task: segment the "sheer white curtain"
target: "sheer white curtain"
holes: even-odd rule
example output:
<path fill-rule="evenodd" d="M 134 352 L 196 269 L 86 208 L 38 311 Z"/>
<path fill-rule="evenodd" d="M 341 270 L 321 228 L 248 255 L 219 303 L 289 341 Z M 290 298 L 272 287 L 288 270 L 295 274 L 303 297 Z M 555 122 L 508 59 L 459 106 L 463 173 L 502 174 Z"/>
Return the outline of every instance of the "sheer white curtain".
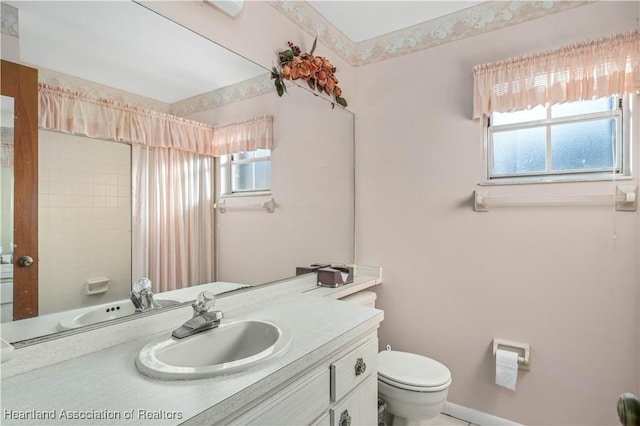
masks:
<path fill-rule="evenodd" d="M 215 273 L 213 196 L 214 192 L 214 158 L 184 151 L 139 145 L 132 145 L 132 218 L 134 231 L 132 235 L 133 277 L 147 276 L 153 282 L 154 292 L 161 292 L 214 281 Z"/>
<path fill-rule="evenodd" d="M 623 95 L 635 91 L 640 93 L 640 30 L 635 30 L 629 33 L 612 35 L 608 37 L 567 46 L 557 50 L 538 53 L 474 67 L 474 95 L 473 118 L 478 119 L 484 114 L 489 115 L 493 112 L 503 112 L 526 109 L 541 105 L 594 99 L 614 95 Z"/>

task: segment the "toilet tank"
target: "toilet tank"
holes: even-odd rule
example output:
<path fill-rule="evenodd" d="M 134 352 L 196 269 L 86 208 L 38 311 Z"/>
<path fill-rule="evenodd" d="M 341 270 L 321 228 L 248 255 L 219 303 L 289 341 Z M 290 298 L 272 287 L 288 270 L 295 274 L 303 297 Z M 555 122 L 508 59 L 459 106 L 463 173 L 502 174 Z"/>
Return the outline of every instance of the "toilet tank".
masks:
<path fill-rule="evenodd" d="M 340 299 L 347 302 L 365 306 L 375 308 L 375 301 L 377 297 L 376 293 L 371 291 L 360 291 L 344 297 Z"/>

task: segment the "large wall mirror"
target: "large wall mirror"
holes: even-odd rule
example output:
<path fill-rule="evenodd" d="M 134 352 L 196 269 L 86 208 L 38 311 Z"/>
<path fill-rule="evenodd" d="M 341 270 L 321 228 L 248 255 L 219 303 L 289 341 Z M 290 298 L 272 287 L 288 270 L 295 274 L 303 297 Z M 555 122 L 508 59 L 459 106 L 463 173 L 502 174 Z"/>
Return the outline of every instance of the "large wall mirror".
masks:
<path fill-rule="evenodd" d="M 212 220 L 206 232 L 191 231 L 189 243 L 175 242 L 168 245 L 169 257 L 160 262 L 150 255 L 142 266 L 132 260 L 140 234 L 155 234 L 163 226 L 161 221 L 141 228 L 134 211 L 141 205 L 152 215 L 158 207 L 147 199 L 153 188 L 141 192 L 136 167 L 138 154 L 131 144 L 40 128 L 38 132 L 38 249 L 37 316 L 21 319 L 11 313 L 13 298 L 23 284 L 12 278 L 18 266 L 13 247 L 21 245 L 12 234 L 10 194 L 14 184 L 9 163 L 2 165 L 2 338 L 13 343 L 62 333 L 61 322 L 86 309 L 122 301 L 127 304 L 132 283 L 152 269 L 172 270 L 186 251 L 199 260 L 197 273 L 192 270 L 173 271 L 167 282 L 188 286 L 212 282 L 237 283 L 247 292 L 252 287 L 294 276 L 296 267 L 317 262 L 346 263 L 354 261 L 354 120 L 352 112 L 336 107 L 305 89 L 291 84 L 285 97 L 278 97 L 264 68 L 134 2 L 39 2 L 3 1 L 2 59 L 37 69 L 40 87 L 59 88 L 98 99 L 175 116 L 217 127 L 265 116 L 273 117 L 274 148 L 270 151 L 270 183 L 260 192 L 228 191 L 230 157 L 212 159 L 192 177 L 198 188 L 211 187 L 210 197 L 191 197 Z M 11 104 L 3 99 L 3 147 L 8 146 L 9 124 L 5 125 L 5 108 Z M 196 239 L 213 242 L 211 250 L 200 249 Z M 176 288 L 169 284 L 156 293 Z M 265 201 L 274 209 L 262 209 Z"/>

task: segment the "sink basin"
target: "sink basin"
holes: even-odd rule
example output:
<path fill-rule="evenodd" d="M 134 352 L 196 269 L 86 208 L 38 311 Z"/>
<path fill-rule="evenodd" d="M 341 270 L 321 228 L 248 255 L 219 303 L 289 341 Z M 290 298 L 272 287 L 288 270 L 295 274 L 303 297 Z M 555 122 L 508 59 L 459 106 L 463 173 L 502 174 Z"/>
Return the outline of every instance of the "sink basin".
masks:
<path fill-rule="evenodd" d="M 93 309 L 73 317 L 62 319 L 58 325 L 58 330 L 66 330 L 94 324 L 131 315 L 135 313 L 135 308 L 133 304 L 130 300 L 123 300 L 123 301 L 102 305 Z M 153 299 L 162 307 L 167 307 L 183 303 L 183 300 L 173 299 Z"/>
<path fill-rule="evenodd" d="M 219 327 L 178 340 L 172 338 L 149 344 L 142 349 L 136 360 L 136 366 L 141 373 L 154 378 L 168 380 L 202 379 L 241 372 L 282 354 L 290 346 L 291 340 L 290 332 L 270 322 L 248 320 L 240 320 L 226 323 L 224 321 Z"/>

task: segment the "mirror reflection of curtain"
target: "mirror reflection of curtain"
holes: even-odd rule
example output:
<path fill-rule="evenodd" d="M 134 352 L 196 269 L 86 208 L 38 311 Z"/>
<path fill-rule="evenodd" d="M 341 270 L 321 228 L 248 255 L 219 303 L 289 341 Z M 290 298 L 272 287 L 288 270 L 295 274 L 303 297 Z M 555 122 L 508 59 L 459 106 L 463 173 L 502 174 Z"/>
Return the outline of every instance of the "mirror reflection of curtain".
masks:
<path fill-rule="evenodd" d="M 132 267 L 133 279 L 145 276 L 152 280 L 154 292 L 161 292 L 214 281 L 215 276 L 213 191 L 214 187 L 214 158 L 184 151 L 138 145 L 132 145 L 132 189 L 133 207 L 132 218 L 133 228 L 132 243 L 133 263 Z"/>
<path fill-rule="evenodd" d="M 129 143 L 132 148 L 132 281 L 144 276 L 152 279 L 154 293 L 215 281 L 213 192 L 214 188 L 214 151 L 213 128 L 202 123 L 105 99 L 98 98 L 63 88 L 39 84 L 39 126 L 43 129 Z"/>
<path fill-rule="evenodd" d="M 152 282 L 154 293 L 215 281 L 214 225 L 214 157 L 242 151 L 261 149 L 273 149 L 273 117 L 267 115 L 214 128 L 202 123 L 105 99 L 97 98 L 76 91 L 39 83 L 39 127 L 43 129 L 129 143 L 132 147 L 132 280 L 147 276 Z"/>

